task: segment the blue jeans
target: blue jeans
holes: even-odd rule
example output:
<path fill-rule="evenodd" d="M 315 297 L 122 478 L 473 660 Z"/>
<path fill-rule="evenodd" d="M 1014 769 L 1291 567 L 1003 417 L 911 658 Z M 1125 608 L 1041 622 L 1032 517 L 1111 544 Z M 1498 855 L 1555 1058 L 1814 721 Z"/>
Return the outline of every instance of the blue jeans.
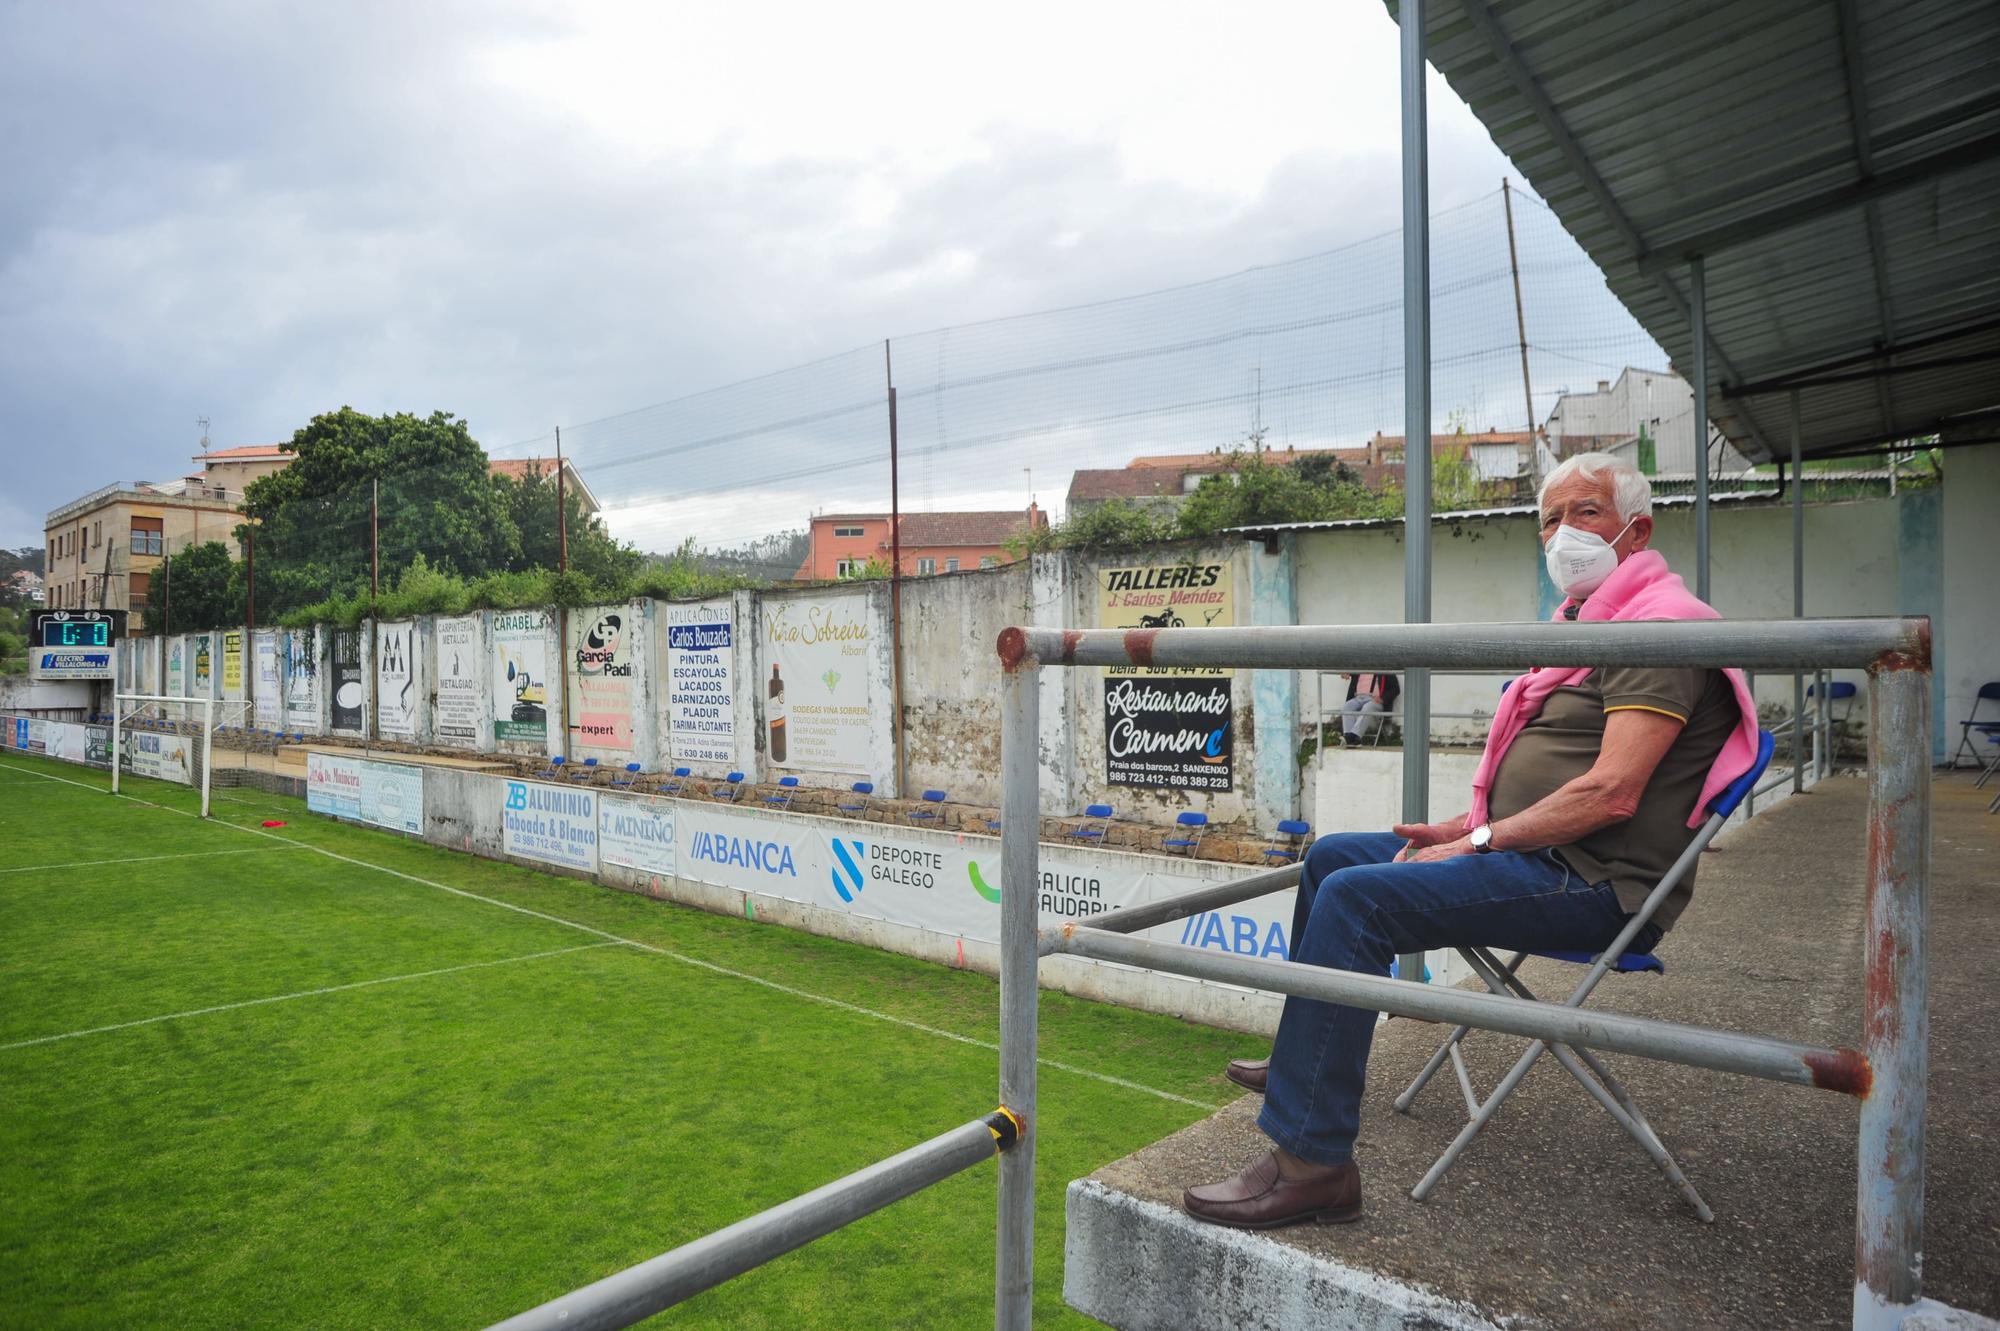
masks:
<path fill-rule="evenodd" d="M 1435 863 L 1391 863 L 1406 842 L 1390 834 L 1353 833 L 1322 836 L 1304 858 L 1293 925 L 1291 961 L 1385 977 L 1396 954 L 1478 944 L 1501 950 L 1601 950 L 1629 920 L 1609 884 L 1585 884 L 1553 851 L 1474 853 Z M 1292 997 L 1287 998 L 1272 1055 L 1260 1128 L 1281 1147 L 1306 1160 L 1336 1165 L 1352 1159 L 1368 1056 L 1378 1015 L 1372 1010 Z M 1660 934 L 1651 923 L 1632 941 L 1631 950 L 1649 950 Z"/>

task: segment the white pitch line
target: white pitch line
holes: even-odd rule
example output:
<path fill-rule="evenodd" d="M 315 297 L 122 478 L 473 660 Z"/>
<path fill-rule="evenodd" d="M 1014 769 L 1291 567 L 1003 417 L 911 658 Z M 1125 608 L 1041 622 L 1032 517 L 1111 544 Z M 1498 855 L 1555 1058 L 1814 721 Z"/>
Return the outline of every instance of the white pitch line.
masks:
<path fill-rule="evenodd" d="M 152 1024 L 337 993 L 546 958 L 619 945 L 611 942 L 598 942 L 506 958 L 361 981 L 165 1014 L 126 1022 L 0 1044 L 0 1052 L 135 1028 Z"/>
<path fill-rule="evenodd" d="M 203 857 L 241 855 L 264 853 L 277 853 L 298 848 L 293 846 L 276 846 L 157 855 L 69 862 L 6 868 L 0 868 L 0 874 L 13 874 L 64 869 L 75 867 L 90 867 Z"/>
<path fill-rule="evenodd" d="M 223 826 L 309 850 L 338 861 L 577 930 L 700 969 L 833 1008 L 988 1051 L 1000 1052 L 997 1044 L 802 989 L 546 913 L 465 890 L 276 835 L 264 829 L 247 827 L 215 818 Z M 1053 1059 L 1037 1058 L 1038 1065 L 1208 1111 L 1222 1106 Z M 105 794 L 104 788 L 16 766 L 16 770 Z M 199 817 L 194 813 L 119 794 L 119 798 L 184 816 Z"/>

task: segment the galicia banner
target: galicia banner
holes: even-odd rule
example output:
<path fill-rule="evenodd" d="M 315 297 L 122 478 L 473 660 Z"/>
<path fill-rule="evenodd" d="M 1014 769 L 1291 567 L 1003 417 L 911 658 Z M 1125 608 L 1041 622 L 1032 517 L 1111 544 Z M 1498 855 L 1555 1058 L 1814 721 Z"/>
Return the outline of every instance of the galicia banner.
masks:
<path fill-rule="evenodd" d="M 503 848 L 506 854 L 593 873 L 599 866 L 598 792 L 585 788 L 504 779 L 494 787 L 502 798 Z"/>
<path fill-rule="evenodd" d="M 1230 679 L 1192 679 L 1145 676 L 1104 680 L 1107 780 L 1114 784 L 1214 791 L 1230 790 L 1233 780 L 1232 683 Z"/>

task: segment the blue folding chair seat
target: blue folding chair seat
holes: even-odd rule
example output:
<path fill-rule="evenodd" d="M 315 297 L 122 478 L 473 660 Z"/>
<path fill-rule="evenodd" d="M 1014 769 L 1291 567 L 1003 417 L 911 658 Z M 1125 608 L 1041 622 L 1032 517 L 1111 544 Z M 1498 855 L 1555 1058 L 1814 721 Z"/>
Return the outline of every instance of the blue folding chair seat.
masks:
<path fill-rule="evenodd" d="M 599 760 L 593 756 L 584 760 L 580 765 L 572 764 L 569 768 L 569 779 L 572 783 L 585 784 L 591 783 L 599 767 Z"/>
<path fill-rule="evenodd" d="M 670 776 L 661 780 L 656 788 L 658 793 L 670 796 L 679 796 L 686 781 L 691 775 L 691 767 L 681 766 L 673 769 Z"/>
<path fill-rule="evenodd" d="M 1087 805 L 1081 816 L 1083 820 L 1076 826 L 1066 830 L 1065 835 L 1077 842 L 1097 841 L 1100 845 L 1108 834 L 1109 823 L 1114 816 L 1113 806 L 1105 803 Z"/>
<path fill-rule="evenodd" d="M 947 791 L 936 789 L 924 790 L 921 796 L 922 801 L 933 807 L 917 807 L 906 812 L 906 820 L 914 826 L 937 820 L 941 811 L 940 807 L 947 797 Z"/>
<path fill-rule="evenodd" d="M 868 781 L 856 781 L 851 787 L 851 795 L 857 798 L 842 802 L 837 806 L 840 812 L 862 817 L 867 814 L 875 787 L 873 783 Z"/>
<path fill-rule="evenodd" d="M 549 759 L 546 767 L 532 774 L 534 779 L 549 780 L 560 780 L 566 760 L 563 755 L 552 755 Z"/>
<path fill-rule="evenodd" d="M 727 773 L 723 784 L 711 790 L 711 798 L 723 802 L 735 802 L 742 790 L 745 774 L 740 771 Z"/>
<path fill-rule="evenodd" d="M 1279 821 L 1277 828 L 1279 839 L 1263 851 L 1264 859 L 1273 866 L 1295 862 L 1300 859 L 1305 848 L 1310 844 L 1311 832 L 1310 825 L 1304 821 L 1288 819 Z"/>
<path fill-rule="evenodd" d="M 1468 1122 L 1411 1193 L 1421 1202 L 1488 1122 L 1543 1052 L 1549 1052 L 1648 1154 L 1705 1223 L 1713 1220 L 1713 1213 L 1680 1168 L 1628 1091 L 1589 1048 L 1534 1041 L 1483 1102 L 1475 1093 L 1459 1047 L 1471 1028 L 1460 1025 L 1451 1033 L 1393 1107 L 1407 1114 L 1419 1092 L 1448 1059 L 1453 1065 L 1468 1112 Z M 1713 799 L 1708 816 L 1687 847 L 1602 954 L 1555 950 L 1518 952 L 1504 964 L 1491 949 L 1477 946 L 1456 948 L 1492 992 L 1533 1001 L 1536 997 L 1516 973 L 1530 954 L 1591 967 L 1565 1004 L 1580 1008 L 1602 978 L 1608 973 L 1664 973 L 1664 964 L 1650 953 L 1627 951 L 1633 941 L 1765 772 L 1775 747 L 1772 734 L 1760 731 L 1757 754 L 1750 768 Z"/>
<path fill-rule="evenodd" d="M 610 789 L 631 789 L 638 780 L 641 770 L 641 765 L 637 761 L 626 764 L 621 773 L 614 772 L 608 784 Z"/>
<path fill-rule="evenodd" d="M 1168 854 L 1180 853 L 1192 858 L 1196 857 L 1208 823 L 1207 814 L 1196 811 L 1182 811 L 1176 818 L 1177 834 L 1163 838 L 1162 850 Z"/>
<path fill-rule="evenodd" d="M 779 810 L 789 810 L 792 799 L 799 786 L 799 777 L 788 775 L 779 779 L 777 792 L 765 796 L 765 804 Z"/>

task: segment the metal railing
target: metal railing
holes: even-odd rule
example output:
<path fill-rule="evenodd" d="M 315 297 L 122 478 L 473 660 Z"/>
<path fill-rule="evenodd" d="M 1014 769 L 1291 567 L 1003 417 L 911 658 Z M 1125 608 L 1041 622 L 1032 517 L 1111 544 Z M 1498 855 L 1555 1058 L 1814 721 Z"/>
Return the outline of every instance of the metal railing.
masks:
<path fill-rule="evenodd" d="M 1000 1110 L 910 1150 L 499 1324 L 493 1331 L 604 1331 L 625 1327 L 997 1154 L 1000 1158 L 994 1313 L 997 1331 L 1026 1331 L 1032 1312 L 1038 968 L 1041 955 L 1065 953 L 1253 988 L 1834 1091 L 1860 1100 L 1854 1326 L 1891 1327 L 1920 1295 L 1927 1059 L 1930 634 L 1926 619 L 1817 620 L 1290 627 L 1074 631 L 1012 627 L 1002 632 Z M 1868 1005 L 1862 1049 L 1845 1049 L 1255 958 L 1132 937 L 1139 931 L 1295 885 L 1295 864 L 1067 924 L 1042 929 L 1038 912 L 1040 667 L 1107 665 L 1311 669 L 1336 661 L 1368 669 L 1452 670 L 1582 665 L 1732 666 L 1788 672 L 1837 666 L 1866 668 L 1870 694 L 1865 960 Z"/>
<path fill-rule="evenodd" d="M 1854 1326 L 1892 1327 L 1919 1298 L 1926 1108 L 1931 709 L 1928 619 L 1824 619 L 1819 620 L 1498 624 L 1079 631 L 1009 628 L 999 638 L 1002 665 L 1003 1061 L 1032 1059 L 1033 1018 L 1007 1020 L 1017 1003 L 1032 1005 L 1038 955 L 1064 953 L 1264 990 L 1831 1090 L 1860 1099 Z M 1867 670 L 1870 704 L 1864 955 L 1867 1000 L 1862 1049 L 1820 1048 L 1765 1036 L 1599 1012 L 1143 940 L 1130 935 L 1193 909 L 1212 909 L 1291 886 L 1297 871 L 1274 871 L 1160 902 L 1037 931 L 1033 954 L 1007 945 L 1006 925 L 1034 919 L 1034 903 L 1008 886 L 1035 881 L 1040 666 L 1111 666 L 1316 669 L 1331 661 L 1374 670 L 1628 665 L 1726 667 L 1786 672 L 1849 667 Z M 1013 1105 L 1028 1121 L 1022 1157 L 1002 1180 L 995 1325 L 1009 1331 L 1029 1325 L 1024 1291 L 1031 1280 L 1032 1156 L 1035 1103 L 1031 1081 Z M 1817 734 L 1827 734 L 1824 705 L 1812 717 Z"/>

